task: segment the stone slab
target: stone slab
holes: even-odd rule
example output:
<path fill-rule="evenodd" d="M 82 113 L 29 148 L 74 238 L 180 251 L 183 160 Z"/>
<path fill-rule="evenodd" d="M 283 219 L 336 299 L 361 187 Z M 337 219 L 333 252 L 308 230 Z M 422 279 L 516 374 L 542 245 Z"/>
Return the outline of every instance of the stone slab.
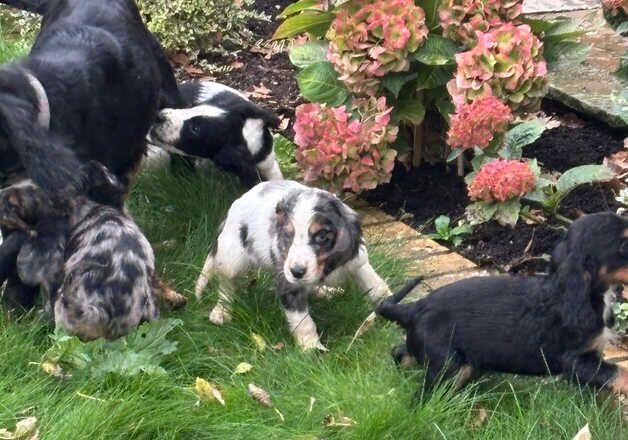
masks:
<path fill-rule="evenodd" d="M 412 301 L 424 297 L 435 290 L 446 285 L 468 278 L 478 276 L 486 276 L 490 275 L 489 272 L 476 268 L 476 269 L 455 273 L 447 274 L 425 280 L 418 285 L 408 296 L 408 300 Z"/>
<path fill-rule="evenodd" d="M 419 259 L 413 259 L 408 262 L 408 270 L 413 273 L 418 273 L 427 278 L 432 278 L 444 275 L 462 272 L 478 268 L 474 263 L 455 253 L 451 252 L 446 254 L 436 255 L 427 258 Z"/>
<path fill-rule="evenodd" d="M 586 60 L 582 63 L 564 63 L 554 68 L 548 77 L 550 84 L 549 97 L 556 100 L 577 111 L 591 116 L 604 122 L 613 127 L 623 128 L 628 127 L 628 81 L 623 80 L 613 74 L 618 68 L 620 59 L 628 50 L 628 38 L 622 37 L 607 25 L 602 15 L 601 9 L 593 11 L 581 11 L 552 14 L 543 14 L 539 16 L 546 19 L 554 19 L 560 17 L 568 17 L 577 21 L 583 30 L 590 30 L 582 38 L 582 42 L 592 46 Z"/>
<path fill-rule="evenodd" d="M 391 216 L 385 213 L 379 209 L 372 207 L 358 209 L 357 211 L 360 216 L 363 227 L 380 224 L 390 223 L 395 222 L 395 219 Z"/>
<path fill-rule="evenodd" d="M 600 8 L 600 0 L 524 0 L 523 5 L 523 9 L 524 13 L 556 12 L 561 11 L 570 11 L 592 9 Z"/>

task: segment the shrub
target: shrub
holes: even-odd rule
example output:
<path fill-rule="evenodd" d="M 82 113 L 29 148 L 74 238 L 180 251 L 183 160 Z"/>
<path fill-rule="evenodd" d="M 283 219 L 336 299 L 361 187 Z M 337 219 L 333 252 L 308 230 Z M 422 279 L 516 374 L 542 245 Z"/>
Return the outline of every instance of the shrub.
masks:
<path fill-rule="evenodd" d="M 227 41 L 239 46 L 245 45 L 252 41 L 253 36 L 246 26 L 247 22 L 252 19 L 267 19 L 263 15 L 250 9 L 254 0 L 137 0 L 137 4 L 148 27 L 158 38 L 164 47 L 170 51 L 180 51 L 190 53 L 194 55 L 219 50 L 222 44 Z"/>
<path fill-rule="evenodd" d="M 498 0 L 447 0 L 442 2 L 439 11 L 440 23 L 443 29 L 443 34 L 447 37 L 462 44 L 468 48 L 472 48 L 477 40 L 477 32 L 480 31 L 485 33 L 505 22 L 514 21 L 522 12 L 523 0 L 502 1 Z"/>
<path fill-rule="evenodd" d="M 304 178 L 306 182 L 317 182 L 335 190 L 347 189 L 356 192 L 366 189 L 372 189 L 381 183 L 389 181 L 397 152 L 387 146 L 395 140 L 398 129 L 390 124 L 390 113 L 392 109 L 387 107 L 385 98 L 376 99 L 370 98 L 354 101 L 353 108 L 349 109 L 343 106 L 333 108 L 324 104 L 312 103 L 300 105 L 296 110 L 295 135 L 295 142 L 298 146 L 296 158 L 304 169 Z"/>
<path fill-rule="evenodd" d="M 473 179 L 469 187 L 469 197 L 474 201 L 481 201 L 490 203 L 495 202 L 504 202 L 510 199 L 523 197 L 535 187 L 536 178 L 528 163 L 517 160 L 504 160 L 498 159 L 483 166 Z"/>
<path fill-rule="evenodd" d="M 456 106 L 472 101 L 481 95 L 492 94 L 510 104 L 514 110 L 536 110 L 547 90 L 547 65 L 542 52 L 542 44 L 538 38 L 532 34 L 530 26 L 506 23 L 486 33 L 478 32 L 478 43 L 473 49 L 456 55 L 457 67 L 455 78 L 448 83 L 448 89 Z"/>
<path fill-rule="evenodd" d="M 536 192 L 541 181 L 539 168 L 520 161 L 523 147 L 538 138 L 544 129 L 543 124 L 514 121 L 537 107 L 546 91 L 548 66 L 586 51 L 576 40 L 580 34 L 574 24 L 564 20 L 550 22 L 520 18 L 523 0 L 340 0 L 325 2 L 299 0 L 286 8 L 282 14 L 285 19 L 275 33 L 275 38 L 301 37 L 291 50 L 290 59 L 300 70 L 297 79 L 302 96 L 309 102 L 298 112 L 295 127 L 299 149 L 297 160 L 310 181 L 316 181 L 338 189 L 363 190 L 390 179 L 394 157 L 425 158 L 429 150 L 432 160 L 442 160 L 449 155 L 450 160 L 457 158 L 461 176 L 470 161 L 474 172 L 468 175 L 473 197 L 481 198 L 470 207 L 475 221 L 487 221 L 494 218 L 505 224 L 515 224 L 522 208 L 518 199 L 528 191 Z M 365 95 L 393 110 L 378 110 L 398 128 L 399 136 L 381 134 L 368 144 L 369 129 L 362 127 L 366 117 L 357 104 Z M 508 173 L 517 167 L 519 179 L 512 182 Z M 498 186 L 488 187 L 488 171 Z M 364 180 L 356 179 L 351 172 L 357 169 Z M 480 169 L 489 162 L 497 162 L 484 170 Z M 414 156 L 406 155 L 412 148 Z M 424 124 L 427 116 L 432 123 Z"/>
<path fill-rule="evenodd" d="M 428 31 L 425 25 L 425 14 L 422 8 L 415 6 L 413 0 L 357 0 L 345 3 L 338 11 L 327 35 L 330 42 L 328 56 L 345 85 L 354 93 L 372 96 L 377 93 L 380 83 L 379 79 L 390 72 L 408 71 L 410 66 L 409 54 L 415 52 L 427 35 Z"/>
<path fill-rule="evenodd" d="M 450 125 L 450 129 L 448 135 L 448 144 L 453 148 L 464 148 L 462 149 L 478 148 L 485 149 L 493 140 L 495 135 L 505 132 L 513 118 L 510 108 L 501 101 L 491 95 L 487 95 L 478 98 L 470 103 L 465 103 L 456 110 L 456 114 L 452 115 Z"/>

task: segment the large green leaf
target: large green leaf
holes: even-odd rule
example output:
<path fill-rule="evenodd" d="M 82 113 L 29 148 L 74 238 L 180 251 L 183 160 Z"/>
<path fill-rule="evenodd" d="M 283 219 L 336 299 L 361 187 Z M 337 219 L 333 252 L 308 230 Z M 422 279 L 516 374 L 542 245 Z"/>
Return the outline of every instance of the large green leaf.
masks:
<path fill-rule="evenodd" d="M 620 35 L 627 36 L 628 34 L 628 20 L 627 20 L 623 22 L 616 28 L 616 33 L 617 31 Z"/>
<path fill-rule="evenodd" d="M 505 133 L 503 147 L 500 151 L 500 156 L 506 159 L 521 159 L 523 148 L 539 139 L 542 134 L 545 130 L 545 125 L 541 122 L 537 120 L 532 120 L 520 124 L 514 127 Z"/>
<path fill-rule="evenodd" d="M 324 103 L 334 106 L 342 105 L 349 98 L 349 92 L 338 78 L 338 76 L 332 65 L 328 62 L 318 62 L 309 66 L 299 73 L 296 78 L 302 95 L 309 101 Z"/>
<path fill-rule="evenodd" d="M 444 215 L 441 215 L 435 219 L 434 223 L 436 232 L 442 237 L 448 237 L 450 232 L 450 223 L 451 221 L 449 217 Z"/>
<path fill-rule="evenodd" d="M 301 69 L 306 68 L 311 65 L 318 62 L 323 62 L 327 60 L 326 56 L 328 48 L 328 44 L 321 41 L 314 41 L 294 46 L 290 51 L 289 58 L 293 65 Z"/>
<path fill-rule="evenodd" d="M 383 77 L 382 82 L 383 87 L 387 90 L 392 93 L 395 98 L 397 98 L 402 88 L 409 82 L 417 78 L 417 73 L 390 73 Z"/>
<path fill-rule="evenodd" d="M 455 64 L 455 56 L 459 49 L 457 45 L 454 42 L 436 34 L 430 34 L 429 36 L 422 46 L 414 54 L 415 59 L 426 65 L 434 66 L 438 66 Z"/>
<path fill-rule="evenodd" d="M 476 225 L 490 221 L 494 216 L 497 211 L 498 205 L 494 203 L 479 202 L 475 202 L 467 207 L 465 213 L 468 220 L 471 225 Z"/>
<path fill-rule="evenodd" d="M 309 33 L 317 37 L 324 36 L 334 18 L 334 14 L 327 12 L 306 10 L 299 14 L 289 17 L 278 27 L 273 36 L 273 39 L 283 39 L 292 37 L 304 33 Z"/>
<path fill-rule="evenodd" d="M 301 0 L 287 6 L 281 13 L 278 17 L 282 18 L 286 18 L 292 15 L 294 15 L 307 9 L 315 7 L 320 4 L 320 0 Z"/>
<path fill-rule="evenodd" d="M 393 111 L 392 118 L 394 122 L 404 122 L 416 125 L 422 124 L 426 110 L 422 101 L 415 96 L 411 95 L 405 95 L 399 99 Z"/>
<path fill-rule="evenodd" d="M 440 22 L 438 14 L 438 9 L 442 1 L 443 0 L 421 0 L 420 5 L 423 9 L 425 13 L 425 19 L 428 29 L 432 30 L 436 28 L 440 25 Z"/>
<path fill-rule="evenodd" d="M 43 357 L 43 362 L 50 362 L 61 367 L 65 371 L 76 373 L 83 371 L 91 377 L 96 377 L 112 373 L 124 376 L 133 376 L 141 373 L 152 374 L 167 374 L 160 364 L 164 357 L 174 352 L 177 347 L 177 343 L 167 339 L 168 334 L 177 327 L 183 324 L 181 320 L 173 319 L 164 319 L 143 324 L 130 334 L 112 342 L 105 341 L 101 339 L 89 342 L 82 342 L 76 337 L 70 336 L 60 330 L 56 330 L 51 337 L 53 344 L 51 348 L 47 350 Z"/>
<path fill-rule="evenodd" d="M 497 209 L 494 215 L 494 218 L 500 225 L 505 226 L 515 227 L 520 215 L 522 205 L 519 199 L 514 198 L 510 200 L 497 204 Z"/>
<path fill-rule="evenodd" d="M 556 184 L 556 188 L 557 192 L 561 197 L 565 197 L 566 195 L 577 187 L 584 184 L 608 182 L 614 178 L 614 174 L 608 167 L 601 165 L 583 165 L 565 171 L 558 180 Z"/>
<path fill-rule="evenodd" d="M 452 66 L 429 66 L 424 64 L 420 64 L 420 67 L 417 72 L 418 73 L 416 89 L 418 90 L 427 89 L 432 89 L 438 87 L 444 86 L 447 82 L 453 78 L 455 68 Z"/>

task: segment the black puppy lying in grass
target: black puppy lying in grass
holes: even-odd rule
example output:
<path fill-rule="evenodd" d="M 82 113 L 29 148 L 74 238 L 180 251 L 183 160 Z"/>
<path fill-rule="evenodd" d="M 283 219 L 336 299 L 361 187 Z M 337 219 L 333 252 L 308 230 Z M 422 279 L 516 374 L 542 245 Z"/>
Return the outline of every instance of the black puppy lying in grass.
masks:
<path fill-rule="evenodd" d="M 532 375 L 562 374 L 580 383 L 600 387 L 608 387 L 617 392 L 628 393 L 628 371 L 603 360 L 601 353 L 612 332 L 613 318 L 609 291 L 613 284 L 628 282 L 628 219 L 611 213 L 599 213 L 582 217 L 572 224 L 565 239 L 553 250 L 551 274 L 544 276 L 512 276 L 476 277 L 454 283 L 436 290 L 427 297 L 413 303 L 398 304 L 419 281 L 415 279 L 379 306 L 378 313 L 385 318 L 396 322 L 407 331 L 406 342 L 392 350 L 398 363 L 411 356 L 420 364 L 427 365 L 426 386 L 431 388 L 438 379 L 455 377 L 455 388 L 460 388 L 483 370 Z"/>

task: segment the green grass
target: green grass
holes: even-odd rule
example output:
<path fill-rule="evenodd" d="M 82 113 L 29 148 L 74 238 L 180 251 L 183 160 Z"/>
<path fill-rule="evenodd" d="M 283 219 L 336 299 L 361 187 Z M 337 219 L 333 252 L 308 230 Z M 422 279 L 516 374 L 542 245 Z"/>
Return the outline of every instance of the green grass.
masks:
<path fill-rule="evenodd" d="M 207 312 L 215 300 L 215 285 L 200 302 L 191 297 L 192 286 L 228 206 L 243 190 L 233 179 L 210 168 L 185 177 L 175 177 L 165 169 L 141 177 L 132 195 L 129 208 L 155 247 L 163 278 L 178 290 L 191 296 L 186 310 L 164 314 L 184 320 L 184 325 L 169 336 L 179 342 L 179 349 L 164 362 L 168 376 L 140 375 L 130 379 L 111 375 L 96 379 L 79 374 L 64 381 L 45 375 L 37 365 L 50 343 L 51 328 L 35 311 L 18 319 L 0 311 L 0 428 L 12 428 L 18 419 L 31 415 L 38 418 L 42 439 L 406 439 L 532 439 L 570 439 L 586 423 L 590 423 L 595 440 L 627 439 L 620 412 L 586 390 L 560 382 L 493 374 L 455 395 L 442 388 L 428 396 L 421 394 L 422 370 L 398 370 L 393 364 L 388 351 L 402 337 L 397 327 L 380 322 L 347 351 L 353 333 L 370 310 L 366 298 L 353 286 L 332 300 L 313 300 L 312 313 L 329 353 L 302 353 L 294 344 L 287 330 L 271 278 L 266 273 L 253 274 L 241 283 L 234 307 L 234 322 L 219 328 L 208 323 Z M 393 286 L 402 281 L 403 264 L 394 257 L 395 248 L 372 251 L 373 264 Z M 198 406 L 193 388 L 197 376 L 218 384 L 226 401 L 225 408 L 212 401 Z M 254 382 L 268 391 L 284 420 L 272 409 L 261 406 L 247 395 L 247 384 Z M 269 345 L 284 341 L 286 349 L 258 351 L 250 333 L 261 335 Z M 479 429 L 470 428 L 478 404 L 489 410 L 489 419 Z M 349 417 L 357 423 L 351 427 L 324 426 L 327 416 Z M 233 375 L 233 371 L 240 362 L 252 363 L 254 369 L 246 375 Z M 0 45 L 0 55 L 8 59 L 21 50 Z"/>

